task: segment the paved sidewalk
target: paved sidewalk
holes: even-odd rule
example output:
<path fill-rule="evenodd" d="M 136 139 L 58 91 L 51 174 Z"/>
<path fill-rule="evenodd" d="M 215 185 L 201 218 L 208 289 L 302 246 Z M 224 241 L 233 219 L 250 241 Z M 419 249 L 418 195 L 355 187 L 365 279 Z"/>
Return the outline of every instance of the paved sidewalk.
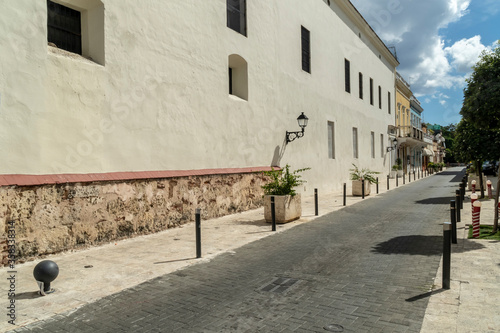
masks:
<path fill-rule="evenodd" d="M 421 333 L 434 332 L 468 332 L 500 332 L 500 314 L 498 310 L 500 286 L 500 241 L 467 239 L 469 226 L 472 222 L 470 196 L 471 192 L 467 191 L 461 216 L 461 223 L 457 223 L 457 244 L 452 244 L 451 269 L 451 285 L 449 290 L 442 290 L 442 261 L 435 280 L 435 289 L 432 291 L 422 327 Z M 482 200 L 480 223 L 486 225 L 491 225 L 494 217 L 494 200 Z M 495 186 L 496 178 L 488 177 Z"/>
<path fill-rule="evenodd" d="M 4 315 L 0 323 L 1 332 L 74 310 L 91 302 L 154 278 L 200 262 L 208 261 L 222 253 L 230 251 L 261 238 L 273 235 L 268 224 L 263 221 L 263 208 L 202 222 L 203 259 L 195 259 L 195 246 L 194 223 L 188 223 L 180 228 L 172 229 L 153 235 L 138 237 L 94 248 L 66 253 L 47 257 L 59 264 L 60 274 L 53 284 L 57 292 L 45 297 L 39 297 L 36 293 L 37 287 L 32 275 L 33 268 L 38 262 L 29 262 L 16 267 L 16 327 L 7 323 L 8 318 Z M 488 314 L 488 321 L 480 319 L 483 324 L 491 323 L 491 327 L 496 328 L 500 327 L 498 321 L 493 321 L 495 309 L 487 304 L 488 294 L 497 294 L 489 290 L 481 290 L 486 285 L 473 283 L 465 284 L 457 271 L 465 271 L 472 266 L 467 260 L 475 259 L 474 263 L 482 268 L 476 272 L 487 276 L 476 277 L 494 288 L 493 281 L 498 282 L 498 251 L 490 254 L 489 250 L 498 250 L 488 247 L 460 254 L 463 259 L 459 260 L 454 252 L 452 260 L 452 290 L 432 295 L 422 331 L 447 331 L 466 332 L 458 329 L 460 322 L 456 317 L 450 321 L 446 311 L 456 311 L 456 316 L 465 321 L 464 315 L 476 309 L 480 314 Z M 324 195 L 320 193 L 319 211 L 320 216 L 342 208 L 342 192 Z M 314 220 L 314 197 L 304 197 L 303 202 L 303 216 L 300 220 L 283 225 L 278 225 L 278 232 Z M 7 306 L 7 283 L 0 283 L 0 293 L 5 296 L 0 299 L 0 306 Z M 352 205 L 362 199 L 348 196 L 346 205 Z M 386 191 L 385 178 L 379 186 L 380 194 Z M 6 268 L 1 268 L 3 282 L 8 276 Z M 447 304 L 451 310 L 442 311 L 441 303 Z M 371 194 L 367 199 L 376 198 L 374 185 Z M 440 272 L 438 272 L 435 285 L 440 286 Z M 458 291 L 458 296 L 464 295 L 458 305 L 456 299 Z M 469 241 L 462 241 L 463 246 L 471 246 Z M 473 321 L 472 326 L 476 328 L 483 327 Z M 395 189 L 395 180 L 391 180 L 391 189 Z M 476 260 L 484 254 L 485 262 Z M 487 263 L 492 270 L 482 269 Z M 478 330 L 486 333 L 489 328 Z M 463 221 L 467 221 L 464 210 Z M 491 281 L 485 280 L 488 275 Z M 400 178 L 399 186 L 403 186 Z"/>

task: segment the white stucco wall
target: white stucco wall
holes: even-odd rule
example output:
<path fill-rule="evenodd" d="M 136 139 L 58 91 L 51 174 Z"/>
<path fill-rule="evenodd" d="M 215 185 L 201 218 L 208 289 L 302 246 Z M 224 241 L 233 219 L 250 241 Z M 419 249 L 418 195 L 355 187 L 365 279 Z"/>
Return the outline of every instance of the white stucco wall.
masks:
<path fill-rule="evenodd" d="M 5 31 L 0 44 L 0 174 L 90 173 L 98 172 L 221 168 L 271 165 L 283 143 L 285 132 L 300 130 L 295 119 L 303 111 L 310 119 L 304 137 L 287 145 L 280 164 L 290 163 L 293 168 L 312 167 L 305 175 L 307 192 L 316 187 L 326 190 L 338 190 L 347 179 L 351 163 L 388 173 L 390 162 L 380 155 L 380 133 L 387 140 L 387 124 L 394 124 L 395 105 L 391 106 L 392 115 L 387 112 L 387 91 L 395 99 L 394 68 L 369 39 L 367 27 L 358 26 L 338 7 L 347 5 L 345 0 L 332 1 L 331 9 L 321 0 L 268 0 L 249 1 L 247 9 L 247 38 L 226 27 L 226 0 L 170 0 L 104 0 L 104 41 L 105 57 L 97 63 L 47 46 L 46 1 L 0 0 L 0 31 Z M 236 53 L 246 60 L 248 68 L 248 102 L 228 94 L 228 56 Z M 311 75 L 301 70 L 301 24 L 311 33 Z M 328 159 L 327 121 L 335 122 L 335 159 Z M 351 94 L 344 92 L 344 57 L 351 62 Z M 352 127 L 357 127 L 359 135 L 359 158 L 354 160 L 352 150 Z M 364 75 L 364 100 L 358 98 L 358 71 Z M 374 106 L 369 103 L 369 77 L 374 78 Z M 371 158 L 370 131 L 375 132 L 375 158 Z M 382 87 L 382 110 L 378 106 L 378 85 Z"/>

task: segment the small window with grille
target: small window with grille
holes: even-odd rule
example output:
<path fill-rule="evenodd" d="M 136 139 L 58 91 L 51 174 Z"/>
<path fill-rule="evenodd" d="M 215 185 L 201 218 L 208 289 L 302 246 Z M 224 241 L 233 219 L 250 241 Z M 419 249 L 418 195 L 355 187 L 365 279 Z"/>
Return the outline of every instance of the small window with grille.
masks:
<path fill-rule="evenodd" d="M 311 57 L 310 46 L 310 34 L 309 30 L 308 30 L 302 26 L 301 29 L 301 34 L 302 56 L 302 69 L 307 72 L 311 74 L 311 65 L 310 61 Z"/>
<path fill-rule="evenodd" d="M 48 33 L 48 42 L 55 44 L 58 48 L 82 55 L 81 20 L 81 13 L 78 11 L 67 7 L 49 0 L 47 0 L 47 7 L 48 13 L 47 17 Z"/>
<path fill-rule="evenodd" d="M 227 0 L 227 26 L 233 30 L 247 37 L 246 12 L 246 0 Z"/>

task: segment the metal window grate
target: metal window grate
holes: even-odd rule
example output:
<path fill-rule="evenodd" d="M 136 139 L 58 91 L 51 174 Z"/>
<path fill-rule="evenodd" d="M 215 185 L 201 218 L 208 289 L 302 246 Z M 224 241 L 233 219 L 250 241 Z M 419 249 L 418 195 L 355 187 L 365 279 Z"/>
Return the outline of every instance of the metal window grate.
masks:
<path fill-rule="evenodd" d="M 227 26 L 237 32 L 245 36 L 247 35 L 246 16 L 246 0 L 227 0 Z"/>
<path fill-rule="evenodd" d="M 374 79 L 370 78 L 370 104 L 372 105 L 374 104 L 373 97 L 373 80 Z"/>
<path fill-rule="evenodd" d="M 302 26 L 301 29 L 302 54 L 302 69 L 310 74 L 311 70 L 310 57 L 311 56 L 310 51 L 310 34 L 309 30 L 308 30 Z"/>
<path fill-rule="evenodd" d="M 280 278 L 275 278 L 271 283 L 267 284 L 260 288 L 261 292 L 262 291 L 277 293 L 283 293 L 289 289 L 293 286 L 297 284 L 300 280 L 291 278 L 283 277 L 278 277 Z"/>
<path fill-rule="evenodd" d="M 81 14 L 80 12 L 48 0 L 47 1 L 47 15 L 48 37 L 48 42 L 54 43 L 57 47 L 73 53 L 82 54 L 81 37 Z"/>
<path fill-rule="evenodd" d="M 362 99 L 363 99 L 363 75 L 360 71 L 359 76 L 359 98 Z"/>
<path fill-rule="evenodd" d="M 379 105 L 379 109 L 382 109 L 382 95 L 381 86 L 378 86 L 378 93 Z"/>
<path fill-rule="evenodd" d="M 351 92 L 350 81 L 350 61 L 346 59 L 345 60 L 345 91 L 349 93 Z"/>

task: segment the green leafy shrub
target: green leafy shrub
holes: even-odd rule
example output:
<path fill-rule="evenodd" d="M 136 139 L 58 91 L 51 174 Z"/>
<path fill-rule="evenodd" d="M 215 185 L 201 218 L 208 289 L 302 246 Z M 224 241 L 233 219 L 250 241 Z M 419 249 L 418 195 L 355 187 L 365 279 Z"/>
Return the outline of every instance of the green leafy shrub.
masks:
<path fill-rule="evenodd" d="M 271 171 L 264 171 L 263 174 L 270 177 L 271 181 L 269 183 L 262 186 L 265 195 L 287 195 L 296 196 L 295 188 L 306 182 L 301 179 L 300 173 L 304 171 L 309 170 L 309 168 L 298 169 L 294 171 L 290 171 L 290 166 L 287 164 L 284 168 L 276 171 L 273 167 Z"/>

